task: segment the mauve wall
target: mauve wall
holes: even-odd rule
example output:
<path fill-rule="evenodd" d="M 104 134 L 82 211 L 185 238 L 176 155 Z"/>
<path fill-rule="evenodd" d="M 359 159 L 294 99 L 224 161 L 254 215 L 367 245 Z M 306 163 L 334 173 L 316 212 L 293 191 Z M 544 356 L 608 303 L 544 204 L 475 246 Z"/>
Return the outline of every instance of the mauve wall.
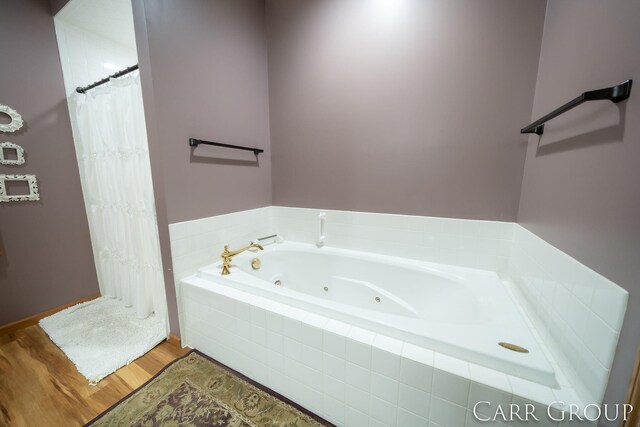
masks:
<path fill-rule="evenodd" d="M 60 62 L 49 4 L 46 0 L 3 0 L 0 15 L 0 103 L 11 106 L 22 115 L 26 125 L 17 133 L 0 133 L 0 142 L 11 141 L 25 148 L 27 161 L 23 166 L 0 166 L 0 174 L 37 174 L 41 197 L 39 202 L 13 202 L 0 204 L 0 243 L 5 253 L 0 258 L 0 324 L 8 323 L 98 292 L 98 287 L 66 101 Z"/>
<path fill-rule="evenodd" d="M 271 132 L 274 205 L 397 213 L 495 220 L 516 220 L 526 145 L 518 130 L 530 120 L 546 1 L 523 0 L 457 1 L 443 0 L 355 0 L 267 0 Z"/>
<path fill-rule="evenodd" d="M 271 185 L 267 61 L 264 21 L 264 2 L 257 0 L 193 0 L 186 2 L 171 0 L 144 1 L 147 31 L 148 51 L 153 88 L 155 123 L 162 152 L 166 205 L 169 223 L 177 222 L 263 206 L 271 204 Z M 202 146 L 192 151 L 187 144 L 189 137 L 266 149 L 257 162 L 254 153 Z"/>
<path fill-rule="evenodd" d="M 172 0 L 133 0 L 137 45 L 150 149 L 171 326 L 171 330 L 177 333 L 177 317 L 167 224 L 271 205 L 271 184 L 266 36 L 264 18 L 264 2 L 259 0 L 192 0 L 188 2 Z M 232 144 L 263 148 L 265 152 L 257 158 L 250 152 L 203 146 L 192 151 L 187 144 L 189 137 Z M 219 253 L 212 248 L 212 259 Z"/>
<path fill-rule="evenodd" d="M 54 15 L 62 9 L 70 0 L 50 0 L 49 2 L 50 4 L 51 14 Z"/>
<path fill-rule="evenodd" d="M 640 195 L 638 187 L 640 183 L 640 57 L 640 3 L 636 0 L 619 0 L 603 2 L 599 0 L 551 0 L 548 5 L 533 112 L 535 119 L 584 91 L 612 85 L 629 78 L 635 79 L 636 86 L 627 102 L 616 105 L 607 101 L 586 104 L 548 123 L 543 137 L 531 136 L 526 160 L 518 222 L 541 237 L 629 291 L 630 295 L 628 309 L 604 402 L 619 403 L 624 401 L 639 340 L 640 314 Z"/>

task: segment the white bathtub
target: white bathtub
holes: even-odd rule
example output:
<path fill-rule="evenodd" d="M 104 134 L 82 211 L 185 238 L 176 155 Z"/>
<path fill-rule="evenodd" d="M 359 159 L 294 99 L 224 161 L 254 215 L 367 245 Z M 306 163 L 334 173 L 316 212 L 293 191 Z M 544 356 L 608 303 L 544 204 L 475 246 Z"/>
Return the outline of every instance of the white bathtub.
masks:
<path fill-rule="evenodd" d="M 264 247 L 264 251 L 244 253 L 235 257 L 230 275 L 222 276 L 220 262 L 198 270 L 197 276 L 212 282 L 212 286 L 229 286 L 364 328 L 509 374 L 550 386 L 556 385 L 554 371 L 505 285 L 494 272 L 417 261 L 356 251 L 326 247 L 320 248 L 307 244 L 287 242 Z M 499 346 L 497 342 L 509 342 L 528 349 L 530 353 L 518 353 Z M 261 268 L 254 270 L 250 264 L 255 257 L 261 260 Z"/>

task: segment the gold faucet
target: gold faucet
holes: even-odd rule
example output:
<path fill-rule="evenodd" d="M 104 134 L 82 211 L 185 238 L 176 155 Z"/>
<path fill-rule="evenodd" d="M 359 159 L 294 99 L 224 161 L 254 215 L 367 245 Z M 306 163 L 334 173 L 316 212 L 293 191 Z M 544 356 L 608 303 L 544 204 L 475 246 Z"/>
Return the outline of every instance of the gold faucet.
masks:
<path fill-rule="evenodd" d="M 225 245 L 223 253 L 221 255 L 223 262 L 222 271 L 221 275 L 229 275 L 230 273 L 231 262 L 233 257 L 247 250 L 254 248 L 261 250 L 265 249 L 258 243 L 253 243 L 248 246 L 244 248 L 234 251 L 230 251 L 228 245 Z"/>

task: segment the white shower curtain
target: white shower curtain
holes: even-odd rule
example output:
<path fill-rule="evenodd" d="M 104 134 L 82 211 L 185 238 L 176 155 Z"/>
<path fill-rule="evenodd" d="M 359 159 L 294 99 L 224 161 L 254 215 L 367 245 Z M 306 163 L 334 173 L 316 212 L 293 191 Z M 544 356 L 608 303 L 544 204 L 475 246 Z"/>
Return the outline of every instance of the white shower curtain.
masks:
<path fill-rule="evenodd" d="M 138 71 L 111 81 L 84 94 L 75 94 L 73 99 L 75 115 L 72 119 L 77 152 L 101 295 L 120 298 L 126 306 L 133 306 L 138 318 L 145 318 L 153 312 L 160 321 L 166 322 L 167 312 L 161 261 L 142 97 Z"/>

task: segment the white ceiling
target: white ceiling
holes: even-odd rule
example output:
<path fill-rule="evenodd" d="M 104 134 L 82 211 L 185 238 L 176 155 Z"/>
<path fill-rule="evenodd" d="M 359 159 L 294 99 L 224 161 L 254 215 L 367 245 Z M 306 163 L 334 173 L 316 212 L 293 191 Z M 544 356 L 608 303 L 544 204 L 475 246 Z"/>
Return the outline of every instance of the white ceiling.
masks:
<path fill-rule="evenodd" d="M 95 33 L 124 45 L 135 50 L 135 38 L 131 0 L 71 0 L 55 17 L 61 19 L 71 24 Z"/>

